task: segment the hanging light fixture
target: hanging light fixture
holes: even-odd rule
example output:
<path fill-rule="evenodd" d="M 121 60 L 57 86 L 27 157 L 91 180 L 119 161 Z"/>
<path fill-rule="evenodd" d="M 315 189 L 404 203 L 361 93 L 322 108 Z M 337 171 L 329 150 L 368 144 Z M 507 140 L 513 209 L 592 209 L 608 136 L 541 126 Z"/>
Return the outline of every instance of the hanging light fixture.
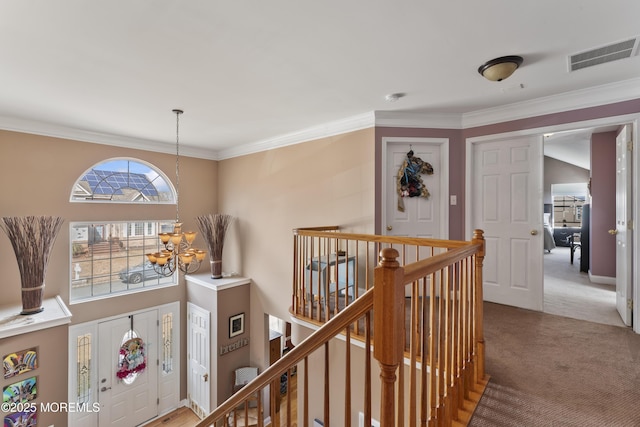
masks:
<path fill-rule="evenodd" d="M 192 273 L 198 270 L 205 257 L 206 251 L 191 247 L 194 241 L 197 233 L 193 231 L 182 232 L 182 224 L 179 217 L 179 188 L 180 184 L 179 173 L 179 118 L 183 111 L 175 108 L 172 112 L 176 114 L 176 221 L 174 225 L 174 229 L 172 233 L 159 233 L 159 237 L 165 248 L 159 252 L 146 254 L 154 269 L 157 273 L 165 277 L 169 277 L 178 269 L 185 274 Z"/>
<path fill-rule="evenodd" d="M 519 56 L 503 56 L 505 57 L 496 58 L 486 62 L 478 68 L 478 72 L 487 79 L 491 81 L 501 81 L 509 77 L 523 62 L 523 58 Z"/>

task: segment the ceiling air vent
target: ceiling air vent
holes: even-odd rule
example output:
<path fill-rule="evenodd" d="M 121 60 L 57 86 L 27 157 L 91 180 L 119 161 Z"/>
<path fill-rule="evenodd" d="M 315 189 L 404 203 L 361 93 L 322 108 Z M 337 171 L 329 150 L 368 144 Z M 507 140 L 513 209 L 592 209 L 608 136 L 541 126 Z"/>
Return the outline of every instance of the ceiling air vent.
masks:
<path fill-rule="evenodd" d="M 576 54 L 570 56 L 570 71 L 574 71 L 596 65 L 614 61 L 621 59 L 628 58 L 636 54 L 638 49 L 638 37 L 630 39 Z"/>

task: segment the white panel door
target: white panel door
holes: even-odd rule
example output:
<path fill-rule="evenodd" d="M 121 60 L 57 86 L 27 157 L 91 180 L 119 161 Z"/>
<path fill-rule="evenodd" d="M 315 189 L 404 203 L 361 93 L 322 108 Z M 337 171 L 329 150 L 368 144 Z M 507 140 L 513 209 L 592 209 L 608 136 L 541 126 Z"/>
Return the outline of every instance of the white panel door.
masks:
<path fill-rule="evenodd" d="M 542 202 L 542 138 L 530 136 L 475 143 L 471 145 L 469 198 L 470 202 L 471 229 L 484 229 L 486 242 L 486 253 L 483 272 L 485 300 L 539 311 L 543 310 L 543 274 L 542 259 L 543 255 Z"/>
<path fill-rule="evenodd" d="M 441 148 L 439 144 L 414 144 L 400 141 L 387 143 L 387 170 L 386 174 L 388 194 L 386 202 L 386 219 L 385 230 L 387 235 L 433 238 L 442 238 L 440 211 L 441 207 L 441 185 L 442 169 L 440 164 Z M 414 156 L 433 165 L 434 171 L 433 175 L 421 174 L 425 186 L 431 194 L 428 198 L 418 197 L 404 197 L 400 199 L 397 193 L 397 175 L 410 150 L 414 151 Z M 398 208 L 399 201 L 404 204 L 404 212 Z"/>
<path fill-rule="evenodd" d="M 157 375 L 157 338 L 158 334 L 157 325 L 157 309 L 146 312 L 100 323 L 98 327 L 99 345 L 98 357 L 99 363 L 98 385 L 100 408 L 98 423 L 100 427 L 111 426 L 133 426 L 138 425 L 158 415 Z M 144 344 L 142 352 L 137 352 L 145 358 L 145 368 L 128 378 L 120 379 L 117 375 L 121 368 L 123 356 L 120 351 L 122 344 L 132 337 L 142 339 Z"/>
<path fill-rule="evenodd" d="M 616 224 L 615 228 L 616 248 L 616 303 L 617 309 L 624 323 L 630 327 L 632 316 L 632 285 L 630 268 L 632 264 L 631 257 L 631 243 L 632 233 L 630 233 L 629 220 L 631 216 L 631 153 L 629 149 L 631 142 L 631 126 L 626 124 L 616 139 Z"/>
<path fill-rule="evenodd" d="M 210 364 L 210 312 L 192 303 L 187 303 L 187 307 L 188 323 L 187 330 L 188 337 L 187 341 L 188 361 L 188 393 L 189 405 L 194 412 L 202 418 L 210 412 L 210 384 L 209 380 Z"/>

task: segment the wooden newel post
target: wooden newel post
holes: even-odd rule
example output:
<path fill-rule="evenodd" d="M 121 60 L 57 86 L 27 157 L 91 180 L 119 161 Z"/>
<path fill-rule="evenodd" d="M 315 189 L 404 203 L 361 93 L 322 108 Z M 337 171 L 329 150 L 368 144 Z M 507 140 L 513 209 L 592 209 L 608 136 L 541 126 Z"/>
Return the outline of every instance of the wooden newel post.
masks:
<path fill-rule="evenodd" d="M 395 392 L 396 372 L 399 365 L 403 361 L 405 332 L 404 295 L 404 288 L 401 284 L 404 276 L 404 271 L 400 266 L 397 260 L 399 254 L 397 250 L 392 248 L 385 248 L 380 252 L 381 259 L 374 273 L 374 357 L 378 360 L 381 371 L 380 426 L 395 426 Z"/>
<path fill-rule="evenodd" d="M 477 384 L 485 378 L 485 346 L 483 324 L 483 262 L 485 254 L 485 242 L 483 230 L 477 229 L 474 232 L 472 242 L 475 244 L 481 244 L 481 250 L 476 254 L 475 269 L 475 310 L 476 314 L 475 323 L 475 331 L 477 350 L 477 359 L 475 364 L 476 370 L 476 376 L 475 380 Z"/>

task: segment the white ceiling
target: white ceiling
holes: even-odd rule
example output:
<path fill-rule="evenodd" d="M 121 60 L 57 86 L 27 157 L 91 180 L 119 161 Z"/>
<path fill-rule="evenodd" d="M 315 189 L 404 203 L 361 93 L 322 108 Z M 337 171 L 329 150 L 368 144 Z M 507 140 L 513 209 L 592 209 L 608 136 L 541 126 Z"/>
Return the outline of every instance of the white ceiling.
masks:
<path fill-rule="evenodd" d="M 416 116 L 457 117 L 460 123 L 479 112 L 589 88 L 626 82 L 639 88 L 640 60 L 638 56 L 568 73 L 568 55 L 639 36 L 640 1 L 634 0 L 541 0 L 535 1 L 493 0 L 461 2 L 441 0 L 340 0 L 307 1 L 293 0 L 248 1 L 176 0 L 1 0 L 0 5 L 0 128 L 56 135 L 75 135 L 83 139 L 129 146 L 153 146 L 169 151 L 175 142 L 175 107 L 186 110 L 180 121 L 181 144 L 188 150 L 210 153 L 211 159 L 242 146 L 258 146 L 269 140 L 293 138 L 307 128 L 321 129 L 340 120 L 366 121 L 373 112 L 407 113 Z M 486 60 L 505 55 L 523 55 L 525 64 L 504 82 L 487 82 L 476 70 Z M 385 102 L 385 95 L 398 92 L 406 95 L 394 103 Z"/>

